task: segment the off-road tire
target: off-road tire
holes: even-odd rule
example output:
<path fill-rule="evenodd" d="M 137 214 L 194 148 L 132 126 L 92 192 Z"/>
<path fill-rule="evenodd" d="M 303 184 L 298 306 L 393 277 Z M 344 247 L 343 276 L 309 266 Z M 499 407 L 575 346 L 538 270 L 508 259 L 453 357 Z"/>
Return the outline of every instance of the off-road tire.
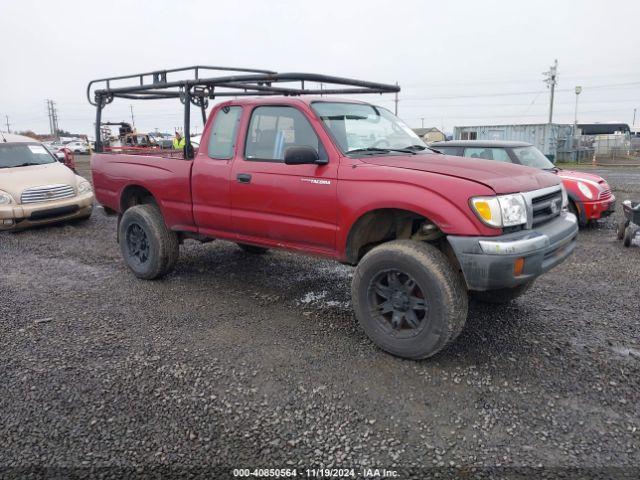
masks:
<path fill-rule="evenodd" d="M 630 247 L 633 236 L 633 230 L 631 225 L 628 225 L 625 229 L 623 239 L 623 243 L 624 247 Z"/>
<path fill-rule="evenodd" d="M 241 243 L 237 243 L 238 246 L 245 252 L 250 254 L 259 255 L 264 254 L 268 252 L 267 248 Z"/>
<path fill-rule="evenodd" d="M 470 292 L 471 298 L 485 303 L 498 304 L 504 304 L 512 301 L 524 294 L 529 289 L 533 283 L 533 280 L 515 287 L 483 291 L 474 291 Z"/>
<path fill-rule="evenodd" d="M 352 302 L 357 319 L 365 332 L 376 345 L 387 352 L 400 357 L 414 359 L 422 359 L 435 355 L 456 339 L 463 328 L 466 321 L 468 308 L 468 298 L 465 284 L 460 273 L 450 263 L 443 253 L 430 244 L 409 240 L 396 240 L 378 246 L 369 251 L 360 262 L 355 270 L 352 285 Z M 385 325 L 383 315 L 376 311 L 371 299 L 375 293 L 374 280 L 386 271 L 395 271 L 404 272 L 412 278 L 421 290 L 426 305 L 424 316 L 412 337 L 398 338 L 398 332 L 393 328 Z"/>
<path fill-rule="evenodd" d="M 159 278 L 170 272 L 176 264 L 179 254 L 179 243 L 176 233 L 168 229 L 158 207 L 151 204 L 133 206 L 125 211 L 119 223 L 119 242 L 122 254 L 126 264 L 138 278 L 150 280 Z M 133 252 L 128 239 L 133 227 L 137 231 L 142 230 L 146 239 L 148 254 L 145 261 L 141 261 Z"/>

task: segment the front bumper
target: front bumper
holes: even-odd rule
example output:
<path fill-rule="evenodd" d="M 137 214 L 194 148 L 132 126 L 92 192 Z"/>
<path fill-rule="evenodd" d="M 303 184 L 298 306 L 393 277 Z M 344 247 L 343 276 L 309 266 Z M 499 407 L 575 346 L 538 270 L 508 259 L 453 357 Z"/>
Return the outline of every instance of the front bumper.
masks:
<path fill-rule="evenodd" d="M 0 206 L 0 231 L 17 230 L 33 226 L 49 224 L 84 217 L 90 215 L 92 211 L 94 200 L 93 192 L 91 192 L 66 199 L 46 202 L 42 202 L 26 204 L 12 204 Z"/>
<path fill-rule="evenodd" d="M 525 230 L 493 237 L 464 237 L 451 235 L 447 237 L 460 265 L 468 288 L 480 291 L 514 287 L 534 279 L 564 261 L 574 251 L 578 230 L 577 218 L 572 214 L 564 211 L 560 216 L 551 221 L 532 230 Z M 516 274 L 516 262 L 523 260 L 524 264 L 521 271 Z"/>
<path fill-rule="evenodd" d="M 612 214 L 615 210 L 616 200 L 613 194 L 609 199 L 605 200 L 591 201 L 580 202 L 579 208 L 578 207 L 582 221 L 594 220 L 606 217 Z M 584 220 L 582 217 L 584 214 Z"/>

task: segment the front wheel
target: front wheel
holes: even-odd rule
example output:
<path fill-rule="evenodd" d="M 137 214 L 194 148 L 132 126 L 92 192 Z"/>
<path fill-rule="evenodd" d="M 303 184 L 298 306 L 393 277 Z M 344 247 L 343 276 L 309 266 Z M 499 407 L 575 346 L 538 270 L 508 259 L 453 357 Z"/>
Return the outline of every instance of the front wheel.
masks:
<path fill-rule="evenodd" d="M 524 294 L 529 289 L 533 283 L 533 280 L 515 287 L 484 291 L 475 291 L 471 292 L 471 297 L 476 300 L 487 303 L 496 304 L 504 304 L 512 301 Z"/>
<path fill-rule="evenodd" d="M 459 272 L 451 266 L 445 255 L 433 246 L 422 242 L 407 240 L 399 240 L 383 244 L 369 251 L 356 268 L 352 284 L 352 296 L 355 313 L 361 326 L 374 343 L 387 352 L 404 358 L 423 359 L 434 355 L 443 349 L 459 335 L 466 321 L 468 302 L 466 290 Z"/>
<path fill-rule="evenodd" d="M 577 219 L 579 227 L 582 228 L 586 226 L 588 221 L 589 220 L 582 220 L 580 215 L 578 209 L 577 205 L 571 200 L 569 200 L 568 204 L 568 208 L 569 212 L 575 215 Z"/>
<path fill-rule="evenodd" d="M 159 208 L 154 205 L 136 205 L 125 211 L 119 225 L 119 241 L 122 254 L 126 264 L 138 278 L 147 279 L 159 278 L 171 271 L 174 267 L 179 255 L 179 245 L 177 235 L 167 228 Z"/>

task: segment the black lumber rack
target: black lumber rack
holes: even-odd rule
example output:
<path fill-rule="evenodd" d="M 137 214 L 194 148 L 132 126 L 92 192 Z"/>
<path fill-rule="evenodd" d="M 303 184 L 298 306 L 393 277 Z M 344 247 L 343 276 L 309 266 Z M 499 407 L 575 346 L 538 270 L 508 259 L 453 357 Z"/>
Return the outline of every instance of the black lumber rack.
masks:
<path fill-rule="evenodd" d="M 267 70 L 213 66 L 191 66 L 179 68 L 92 80 L 87 87 L 87 97 L 90 104 L 96 107 L 96 152 L 103 151 L 100 130 L 102 109 L 116 98 L 143 100 L 178 98 L 184 106 L 184 118 L 185 158 L 193 158 L 193 153 L 190 140 L 190 104 L 201 109 L 203 122 L 206 122 L 206 110 L 209 100 L 217 97 L 264 96 L 282 95 L 286 96 L 351 94 L 394 93 L 400 90 L 399 86 L 325 75 L 306 73 L 279 73 Z M 211 77 L 212 72 L 227 72 L 224 76 Z M 310 88 L 305 82 L 322 85 Z"/>

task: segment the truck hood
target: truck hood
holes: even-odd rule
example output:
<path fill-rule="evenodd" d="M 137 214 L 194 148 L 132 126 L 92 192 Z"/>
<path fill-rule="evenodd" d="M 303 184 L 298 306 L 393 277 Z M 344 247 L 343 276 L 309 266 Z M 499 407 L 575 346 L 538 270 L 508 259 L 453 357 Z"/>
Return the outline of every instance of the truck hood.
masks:
<path fill-rule="evenodd" d="M 34 187 L 48 185 L 63 184 L 72 186 L 75 190 L 77 186 L 76 175 L 69 168 L 58 162 L 54 162 L 48 164 L 0 169 L 0 189 L 10 194 L 16 202 L 19 202 L 23 190 Z"/>
<path fill-rule="evenodd" d="M 480 183 L 492 189 L 498 194 L 504 194 L 530 191 L 556 185 L 561 183 L 556 175 L 536 169 L 524 166 L 474 158 L 468 158 L 436 154 L 420 154 L 416 155 L 406 155 L 372 156 L 358 159 L 368 164 L 420 171 L 456 177 Z"/>

